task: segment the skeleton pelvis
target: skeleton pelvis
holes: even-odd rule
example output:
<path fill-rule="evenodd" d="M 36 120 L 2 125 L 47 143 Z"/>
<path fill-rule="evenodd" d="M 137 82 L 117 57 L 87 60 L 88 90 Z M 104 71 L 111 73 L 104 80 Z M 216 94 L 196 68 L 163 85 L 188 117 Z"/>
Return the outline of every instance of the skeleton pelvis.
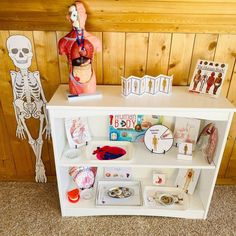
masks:
<path fill-rule="evenodd" d="M 79 78 L 79 79 L 78 83 L 79 82 L 83 84 L 84 83 L 86 83 L 91 79 L 92 75 L 92 67 L 91 63 L 86 63 L 79 66 L 73 66 L 73 76 L 76 78 L 74 79 Z"/>
<path fill-rule="evenodd" d="M 36 107 L 36 104 L 33 102 L 30 103 L 24 102 L 23 106 L 24 104 L 24 111 L 25 109 L 28 113 L 32 114 L 34 111 Z"/>
<path fill-rule="evenodd" d="M 16 99 L 14 102 L 18 115 L 24 115 L 24 118 L 27 119 L 31 118 L 32 117 L 38 119 L 40 118 L 40 114 L 42 113 L 42 108 L 43 104 L 42 100 L 35 101 L 31 101 L 30 103 L 25 101 L 21 99 Z"/>

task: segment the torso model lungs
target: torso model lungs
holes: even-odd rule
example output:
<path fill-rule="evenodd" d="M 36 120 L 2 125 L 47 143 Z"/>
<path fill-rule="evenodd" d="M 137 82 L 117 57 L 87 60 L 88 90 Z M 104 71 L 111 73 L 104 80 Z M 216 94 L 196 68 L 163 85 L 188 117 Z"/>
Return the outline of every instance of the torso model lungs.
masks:
<path fill-rule="evenodd" d="M 94 36 L 85 31 L 85 23 L 87 16 L 85 9 L 82 3 L 77 2 L 69 8 L 69 13 L 68 18 L 72 24 L 73 29 L 67 35 L 60 39 L 59 44 L 59 53 L 67 56 L 69 64 L 69 90 L 70 94 L 77 95 L 84 93 L 92 94 L 96 92 L 96 78 L 95 73 L 93 67 L 93 60 L 94 52 L 101 50 L 101 45 L 99 40 Z"/>
<path fill-rule="evenodd" d="M 41 157 L 43 141 L 42 135 L 45 133 L 46 138 L 50 138 L 50 129 L 48 120 L 46 112 L 46 104 L 47 102 L 44 95 L 43 89 L 41 85 L 39 71 L 31 72 L 28 70 L 31 65 L 32 57 L 33 56 L 31 42 L 27 37 L 20 35 L 13 35 L 8 38 L 7 43 L 7 48 L 10 56 L 14 64 L 20 71 L 10 71 L 10 74 L 12 82 L 14 102 L 13 102 L 17 124 L 16 137 L 23 139 L 27 138 L 29 143 L 31 146 L 36 157 L 36 166 L 35 170 L 36 174 L 35 178 L 36 182 L 46 182 L 47 180 L 45 173 L 45 169 Z M 31 118 L 38 119 L 40 122 L 38 133 L 38 136 L 35 140 L 32 136 L 28 127 L 27 128 L 26 120 Z"/>

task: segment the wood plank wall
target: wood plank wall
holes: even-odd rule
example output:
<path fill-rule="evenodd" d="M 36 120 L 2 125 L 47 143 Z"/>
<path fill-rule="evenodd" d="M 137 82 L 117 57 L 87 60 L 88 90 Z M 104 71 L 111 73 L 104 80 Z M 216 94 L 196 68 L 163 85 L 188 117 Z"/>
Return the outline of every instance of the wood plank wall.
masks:
<path fill-rule="evenodd" d="M 190 81 L 197 59 L 201 58 L 225 62 L 229 64 L 229 69 L 227 73 L 227 77 L 223 87 L 223 95 L 236 105 L 236 69 L 235 65 L 236 47 L 236 35 L 220 34 L 166 33 L 136 33 L 114 32 L 97 32 L 96 34 L 100 39 L 103 45 L 103 51 L 95 56 L 95 68 L 99 84 L 120 84 L 120 76 L 128 76 L 132 74 L 139 76 L 146 74 L 153 75 L 157 75 L 161 73 L 168 74 L 174 74 L 174 85 L 188 85 Z M 34 155 L 27 141 L 22 141 L 16 138 L 15 134 L 16 126 L 14 111 L 12 105 L 12 89 L 8 70 L 15 69 L 8 55 L 6 48 L 6 40 L 10 35 L 17 34 L 25 35 L 31 39 L 34 53 L 31 70 L 39 70 L 47 100 L 49 100 L 60 83 L 67 83 L 68 72 L 67 61 L 65 57 L 58 55 L 57 46 L 58 39 L 67 32 L 43 31 L 0 31 L 0 56 L 1 60 L 0 67 L 0 99 L 1 103 L 0 110 L 0 180 L 32 180 L 34 175 Z M 236 116 L 230 131 L 222 165 L 220 171 L 219 178 L 219 183 L 235 183 L 236 171 Z M 49 141 L 44 143 L 43 154 L 43 159 L 49 179 L 53 179 L 55 175 L 55 171 L 52 148 L 52 143 Z M 36 124 L 30 124 L 32 131 Z"/>
<path fill-rule="evenodd" d="M 88 16 L 86 27 L 88 31 L 94 31 L 103 44 L 102 52 L 97 54 L 94 59 L 94 66 L 96 71 L 98 84 L 120 84 L 120 76 L 136 75 L 141 76 L 145 74 L 153 75 L 164 74 L 174 74 L 174 85 L 189 85 L 196 61 L 200 58 L 225 62 L 229 64 L 226 81 L 224 82 L 222 94 L 236 105 L 236 43 L 236 0 L 190 0 L 186 1 L 176 0 L 139 0 L 135 1 L 117 0 L 83 0 L 87 10 Z M 15 135 L 16 124 L 12 102 L 12 91 L 9 70 L 15 69 L 13 64 L 8 55 L 6 47 L 6 40 L 10 35 L 19 34 L 26 35 L 32 41 L 34 54 L 32 62 L 31 70 L 39 70 L 47 100 L 49 100 L 57 87 L 61 83 L 67 83 L 68 67 L 66 59 L 58 55 L 57 44 L 58 40 L 70 30 L 70 25 L 65 17 L 68 8 L 75 0 L 17 0 L 10 2 L 6 0 L 0 0 L 0 7 L 0 180 L 34 180 L 34 165 L 35 157 L 27 141 L 17 139 Z M 233 121 L 219 174 L 218 183 L 236 183 L 236 115 Z M 43 149 L 43 159 L 49 180 L 55 179 L 55 169 L 51 141 L 45 141 Z M 36 123 L 30 122 L 30 127 L 35 136 Z"/>

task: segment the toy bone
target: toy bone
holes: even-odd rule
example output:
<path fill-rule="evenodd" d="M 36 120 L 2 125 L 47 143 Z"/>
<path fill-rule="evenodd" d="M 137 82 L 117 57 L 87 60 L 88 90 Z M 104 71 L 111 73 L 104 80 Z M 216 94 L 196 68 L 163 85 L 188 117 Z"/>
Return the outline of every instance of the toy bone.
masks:
<path fill-rule="evenodd" d="M 41 158 L 43 142 L 43 138 L 42 137 L 45 132 L 45 138 L 50 138 L 50 129 L 48 120 L 46 112 L 46 101 L 43 90 L 40 80 L 40 76 L 38 71 L 33 72 L 28 71 L 29 66 L 30 67 L 33 54 L 30 40 L 24 36 L 18 35 L 13 35 L 8 38 L 7 43 L 7 48 L 10 56 L 14 64 L 20 71 L 10 71 L 11 81 L 12 79 L 13 95 L 14 100 L 13 104 L 17 123 L 16 136 L 21 139 L 25 139 L 28 138 L 28 141 L 31 146 L 36 157 L 35 178 L 36 182 L 47 182 L 44 165 Z M 27 126 L 25 121 L 30 118 L 39 119 L 40 123 L 38 135 L 38 139 L 33 139 L 31 134 Z"/>

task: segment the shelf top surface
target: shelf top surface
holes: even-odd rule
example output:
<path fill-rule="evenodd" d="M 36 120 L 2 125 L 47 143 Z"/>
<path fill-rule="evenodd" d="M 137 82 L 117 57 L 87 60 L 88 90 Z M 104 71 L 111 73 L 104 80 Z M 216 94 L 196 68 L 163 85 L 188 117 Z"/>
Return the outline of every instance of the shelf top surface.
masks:
<path fill-rule="evenodd" d="M 97 110 L 104 109 L 115 110 L 120 109 L 124 111 L 129 111 L 130 109 L 151 110 L 149 109 L 172 110 L 184 109 L 189 110 L 206 110 L 220 110 L 231 111 L 236 112 L 236 108 L 225 98 L 221 96 L 217 98 L 207 97 L 209 96 L 189 92 L 187 86 L 173 86 L 171 95 L 166 95 L 162 94 L 154 95 L 145 94 L 141 96 L 131 95 L 126 98 L 121 95 L 121 86 L 105 85 L 98 85 L 96 90 L 102 94 L 102 97 L 86 98 L 79 98 L 74 101 L 68 101 L 67 97 L 68 91 L 68 85 L 59 85 L 59 86 L 49 103 L 47 105 L 47 109 L 71 109 L 75 108 L 86 109 L 91 109 Z"/>

